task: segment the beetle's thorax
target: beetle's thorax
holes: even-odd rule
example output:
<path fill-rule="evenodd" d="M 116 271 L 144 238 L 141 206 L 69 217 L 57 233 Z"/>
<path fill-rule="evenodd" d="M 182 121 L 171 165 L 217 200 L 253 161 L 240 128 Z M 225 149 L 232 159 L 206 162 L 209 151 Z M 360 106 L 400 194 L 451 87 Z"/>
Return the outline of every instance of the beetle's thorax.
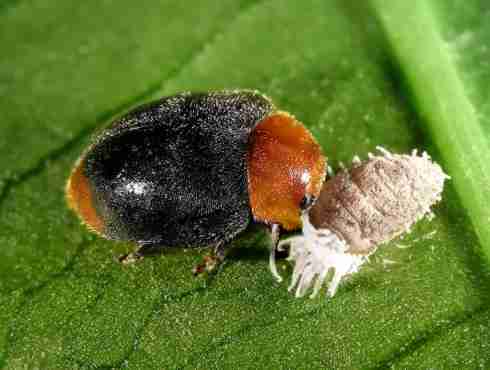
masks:
<path fill-rule="evenodd" d="M 287 230 L 293 230 L 301 226 L 300 213 L 300 204 L 305 196 L 318 197 L 325 176 L 326 162 L 319 145 L 308 130 L 292 116 L 284 112 L 275 112 L 257 124 L 250 136 L 247 163 L 249 196 L 251 209 L 255 220 L 269 224 L 277 223 Z"/>

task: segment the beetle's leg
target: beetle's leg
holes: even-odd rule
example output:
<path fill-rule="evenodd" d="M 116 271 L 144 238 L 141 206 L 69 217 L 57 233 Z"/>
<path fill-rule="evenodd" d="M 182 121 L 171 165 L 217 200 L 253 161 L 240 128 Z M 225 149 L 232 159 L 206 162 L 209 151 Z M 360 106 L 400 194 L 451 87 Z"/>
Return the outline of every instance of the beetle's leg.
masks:
<path fill-rule="evenodd" d="M 216 270 L 217 266 L 218 268 L 225 259 L 226 243 L 219 243 L 214 247 L 212 252 L 204 257 L 201 263 L 200 263 L 193 268 L 193 275 L 195 276 L 200 275 L 206 272 L 210 273 Z"/>
<path fill-rule="evenodd" d="M 136 251 L 126 254 L 123 255 L 118 258 L 119 262 L 125 265 L 128 265 L 136 262 L 139 260 L 143 259 L 146 255 L 155 254 L 158 248 L 155 244 L 141 244 Z"/>
<path fill-rule="evenodd" d="M 278 282 L 282 282 L 282 278 L 278 273 L 275 260 L 276 260 L 276 251 L 279 239 L 280 232 L 280 228 L 279 224 L 273 224 L 271 225 L 270 234 L 272 243 L 271 248 L 270 256 L 269 260 L 269 264 L 272 275 L 275 277 Z"/>

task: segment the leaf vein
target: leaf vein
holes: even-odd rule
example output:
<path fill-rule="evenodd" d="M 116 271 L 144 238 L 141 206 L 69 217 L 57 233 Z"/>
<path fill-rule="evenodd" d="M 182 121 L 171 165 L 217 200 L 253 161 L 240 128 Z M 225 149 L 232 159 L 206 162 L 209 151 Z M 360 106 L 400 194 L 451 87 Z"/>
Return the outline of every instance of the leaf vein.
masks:
<path fill-rule="evenodd" d="M 0 368 L 2 368 L 6 365 L 10 352 L 11 347 L 17 340 L 14 329 L 16 321 L 18 317 L 23 317 L 20 313 L 32 300 L 35 296 L 44 290 L 48 286 L 55 281 L 64 277 L 73 271 L 76 261 L 81 255 L 89 243 L 87 239 L 83 239 L 77 246 L 74 253 L 64 267 L 60 270 L 52 274 L 42 282 L 36 285 L 22 291 L 20 301 L 15 309 L 17 314 L 10 321 L 5 336 L 5 349 L 0 364 Z"/>
<path fill-rule="evenodd" d="M 412 341 L 406 346 L 395 351 L 379 362 L 372 368 L 373 370 L 388 369 L 393 367 L 397 363 L 408 357 L 427 344 L 435 341 L 450 331 L 460 326 L 465 324 L 479 316 L 484 314 L 490 310 L 490 305 L 482 305 L 469 312 L 463 312 L 452 317 L 449 322 L 443 325 L 434 327 L 430 330 L 421 333 Z"/>

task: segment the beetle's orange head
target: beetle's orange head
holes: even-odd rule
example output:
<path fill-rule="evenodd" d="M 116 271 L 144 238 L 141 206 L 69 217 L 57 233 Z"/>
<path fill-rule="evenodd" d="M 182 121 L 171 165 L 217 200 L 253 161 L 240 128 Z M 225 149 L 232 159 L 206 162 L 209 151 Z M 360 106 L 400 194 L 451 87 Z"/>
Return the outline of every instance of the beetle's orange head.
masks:
<path fill-rule="evenodd" d="M 274 112 L 257 124 L 250 136 L 247 164 L 248 172 L 248 188 L 252 213 L 255 220 L 270 224 L 275 223 L 280 224 L 285 230 L 294 230 L 301 226 L 300 214 L 302 210 L 307 209 L 318 196 L 325 178 L 326 162 L 319 145 L 308 130 L 292 116 L 285 112 Z"/>

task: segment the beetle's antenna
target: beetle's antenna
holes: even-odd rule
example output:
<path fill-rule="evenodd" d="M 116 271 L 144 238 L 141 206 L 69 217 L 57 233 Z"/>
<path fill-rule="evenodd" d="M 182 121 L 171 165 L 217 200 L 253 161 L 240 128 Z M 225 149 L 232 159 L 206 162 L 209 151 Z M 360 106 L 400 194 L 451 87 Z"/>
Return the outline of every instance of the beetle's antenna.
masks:
<path fill-rule="evenodd" d="M 271 227 L 271 238 L 272 242 L 270 255 L 269 262 L 270 269 L 272 274 L 276 279 L 278 282 L 282 282 L 282 278 L 279 274 L 277 270 L 275 258 L 277 246 L 279 240 L 280 228 L 279 224 L 272 224 Z"/>

